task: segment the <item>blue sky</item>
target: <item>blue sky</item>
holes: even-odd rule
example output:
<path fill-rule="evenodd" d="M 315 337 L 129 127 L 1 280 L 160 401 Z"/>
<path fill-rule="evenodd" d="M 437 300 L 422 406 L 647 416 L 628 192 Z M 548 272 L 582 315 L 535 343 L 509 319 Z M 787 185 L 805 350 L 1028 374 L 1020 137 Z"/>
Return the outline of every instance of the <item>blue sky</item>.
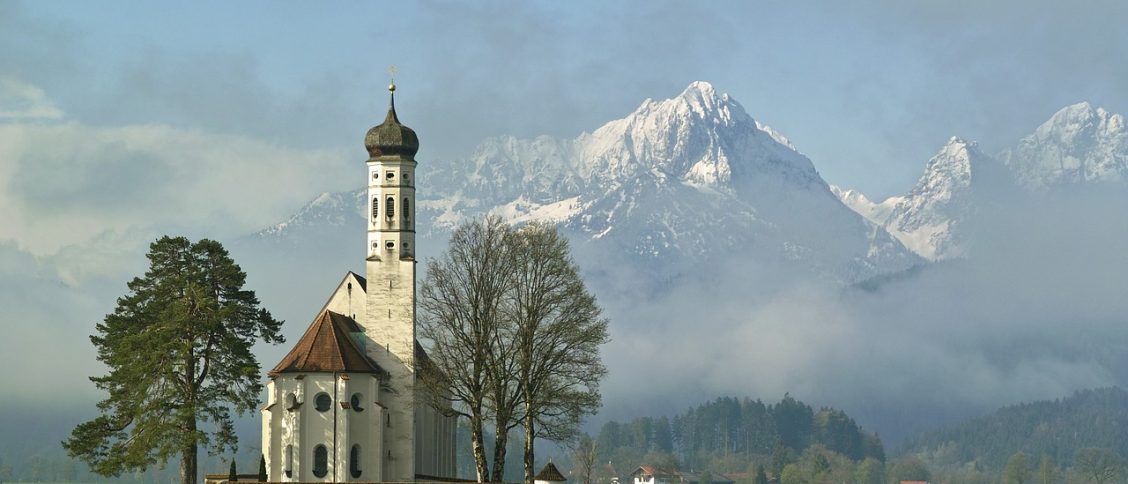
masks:
<path fill-rule="evenodd" d="M 0 72 L 41 87 L 68 114 L 89 124 L 157 123 L 259 138 L 303 148 L 355 148 L 365 126 L 379 119 L 388 64 L 398 65 L 403 116 L 424 135 L 424 156 L 456 157 L 468 153 L 482 137 L 501 134 L 574 136 L 627 113 L 645 99 L 673 96 L 692 80 L 704 79 L 738 99 L 754 117 L 784 132 L 811 158 L 829 182 L 860 189 L 876 198 L 902 193 L 911 186 L 928 157 L 951 135 L 975 139 L 991 152 L 1006 147 L 1064 105 L 1086 100 L 1115 112 L 1128 112 L 1128 93 L 1121 87 L 1128 64 L 1128 33 L 1118 25 L 1128 9 L 1114 1 L 1058 6 L 1048 2 L 860 2 L 492 2 L 351 3 L 245 2 L 230 3 L 68 2 L 15 3 L 4 7 L 38 40 L 58 45 L 40 48 L 60 57 L 1 67 Z"/>

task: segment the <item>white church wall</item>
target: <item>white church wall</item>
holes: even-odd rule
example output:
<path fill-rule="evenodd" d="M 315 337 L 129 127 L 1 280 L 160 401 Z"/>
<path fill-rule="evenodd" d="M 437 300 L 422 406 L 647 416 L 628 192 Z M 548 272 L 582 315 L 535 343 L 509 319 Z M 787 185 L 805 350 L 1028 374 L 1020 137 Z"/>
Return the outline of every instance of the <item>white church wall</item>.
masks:
<path fill-rule="evenodd" d="M 350 406 L 348 414 L 349 441 L 344 449 L 347 457 L 344 467 L 346 481 L 364 482 L 379 479 L 381 467 L 382 436 L 381 417 L 383 413 L 378 400 L 379 380 L 371 375 L 354 374 L 349 381 L 348 397 Z M 352 474 L 352 449 L 354 445 L 359 445 L 359 477 Z M 352 405 L 353 395 L 359 395 L 360 410 Z"/>
<path fill-rule="evenodd" d="M 350 272 L 345 277 L 331 295 L 324 308 L 334 312 L 348 316 L 359 322 L 364 320 L 366 307 L 366 297 L 362 286 L 357 278 Z"/>

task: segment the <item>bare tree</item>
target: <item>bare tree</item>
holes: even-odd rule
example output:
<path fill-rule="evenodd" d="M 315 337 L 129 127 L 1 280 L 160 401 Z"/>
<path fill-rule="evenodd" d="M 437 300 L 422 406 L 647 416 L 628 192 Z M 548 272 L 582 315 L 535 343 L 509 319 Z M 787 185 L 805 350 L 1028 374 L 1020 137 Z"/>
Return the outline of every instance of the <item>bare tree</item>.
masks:
<path fill-rule="evenodd" d="M 523 425 L 525 434 L 524 465 L 525 481 L 533 482 L 534 441 L 538 436 L 565 443 L 575 436 L 582 417 L 600 406 L 599 382 L 607 372 L 599 356 L 599 346 L 608 341 L 607 324 L 594 298 L 584 287 L 566 241 L 551 225 L 533 224 L 515 230 L 493 216 L 482 222 L 473 222 L 459 227 L 452 236 L 447 252 L 437 261 L 430 261 L 420 295 L 421 336 L 431 344 L 432 377 L 419 379 L 428 396 L 451 400 L 459 413 L 468 417 L 478 481 L 503 481 L 508 431 Z M 496 433 L 492 475 L 485 454 L 483 427 L 492 415 Z"/>
<path fill-rule="evenodd" d="M 507 454 L 509 433 L 523 422 L 517 414 L 523 392 L 522 384 L 516 377 L 519 363 L 518 354 L 515 347 L 516 340 L 512 321 L 504 317 L 498 322 L 494 336 L 487 373 L 487 383 L 489 394 L 488 408 L 493 415 L 495 432 L 493 466 L 491 478 L 492 482 L 504 482 L 504 473 Z M 507 242 L 512 244 L 512 233 Z M 506 292 L 511 291 L 513 287 L 507 287 Z"/>
<path fill-rule="evenodd" d="M 583 415 L 593 413 L 600 405 L 599 383 L 606 373 L 599 354 L 599 346 L 608 341 L 607 320 L 601 317 L 601 310 L 579 276 L 578 268 L 571 257 L 568 241 L 552 226 L 535 222 L 516 231 L 509 253 L 514 257 L 514 283 L 504 306 L 507 317 L 514 325 L 517 355 L 517 377 L 523 405 L 523 425 L 525 434 L 524 475 L 526 484 L 533 484 L 535 439 L 540 436 L 557 441 L 567 441 L 574 438 Z"/>
<path fill-rule="evenodd" d="M 581 435 L 572 448 L 573 454 L 573 476 L 579 480 L 581 484 L 592 484 L 597 456 L 597 442 L 588 435 Z"/>
<path fill-rule="evenodd" d="M 487 413 L 490 397 L 491 364 L 498 359 L 494 353 L 500 321 L 500 308 L 512 277 L 512 258 L 508 253 L 510 230 L 499 218 L 488 218 L 483 222 L 474 222 L 462 225 L 453 232 L 447 251 L 439 259 L 428 261 L 425 281 L 420 290 L 420 335 L 431 344 L 432 375 L 418 380 L 427 391 L 423 394 L 436 399 L 448 398 L 458 413 L 468 417 L 477 481 L 486 482 L 490 477 L 484 443 L 483 427 L 488 417 Z"/>
<path fill-rule="evenodd" d="M 1122 459 L 1111 450 L 1102 448 L 1085 448 L 1078 451 L 1074 460 L 1074 467 L 1083 475 L 1096 484 L 1104 484 L 1117 481 L 1124 473 L 1125 465 Z"/>

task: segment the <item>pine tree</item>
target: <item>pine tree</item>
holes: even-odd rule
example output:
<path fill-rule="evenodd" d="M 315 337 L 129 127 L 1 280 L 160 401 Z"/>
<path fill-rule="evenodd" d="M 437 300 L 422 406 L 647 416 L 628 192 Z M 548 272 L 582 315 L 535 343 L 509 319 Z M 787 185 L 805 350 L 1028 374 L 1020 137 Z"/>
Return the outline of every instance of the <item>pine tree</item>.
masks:
<path fill-rule="evenodd" d="M 268 478 L 266 466 L 265 456 L 260 454 L 260 460 L 258 474 L 258 478 L 259 482 L 266 482 Z"/>
<path fill-rule="evenodd" d="M 279 332 L 282 323 L 261 307 L 254 292 L 243 288 L 246 276 L 219 242 L 206 239 L 193 243 L 186 238 L 165 236 L 150 245 L 148 272 L 128 282 L 129 293 L 118 299 L 114 312 L 106 316 L 91 339 L 98 352 L 98 359 L 110 369 L 107 375 L 90 378 L 98 388 L 110 394 L 97 405 L 102 415 L 77 426 L 63 445 L 67 452 L 88 464 L 93 471 L 104 476 L 117 476 L 129 471 L 140 471 L 179 455 L 181 483 L 196 484 L 198 445 L 217 453 L 237 448 L 231 410 L 241 415 L 256 409 L 262 389 L 260 366 L 250 349 L 257 340 L 280 344 L 284 339 Z"/>
<path fill-rule="evenodd" d="M 234 459 L 231 459 L 228 478 L 228 482 L 238 482 L 238 476 L 236 468 L 236 464 Z"/>
<path fill-rule="evenodd" d="M 762 465 L 756 465 L 755 473 L 754 477 L 753 484 L 770 484 L 764 468 Z"/>

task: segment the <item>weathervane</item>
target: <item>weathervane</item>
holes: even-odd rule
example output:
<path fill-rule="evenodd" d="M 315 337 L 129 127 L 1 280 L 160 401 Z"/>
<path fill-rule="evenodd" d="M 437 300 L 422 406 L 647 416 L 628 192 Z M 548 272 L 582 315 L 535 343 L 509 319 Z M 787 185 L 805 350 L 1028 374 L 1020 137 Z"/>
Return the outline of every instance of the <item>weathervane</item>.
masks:
<path fill-rule="evenodd" d="M 390 92 L 394 92 L 396 90 L 395 79 L 395 75 L 397 71 L 396 66 L 393 64 L 389 66 L 388 71 L 391 82 L 388 88 Z"/>

